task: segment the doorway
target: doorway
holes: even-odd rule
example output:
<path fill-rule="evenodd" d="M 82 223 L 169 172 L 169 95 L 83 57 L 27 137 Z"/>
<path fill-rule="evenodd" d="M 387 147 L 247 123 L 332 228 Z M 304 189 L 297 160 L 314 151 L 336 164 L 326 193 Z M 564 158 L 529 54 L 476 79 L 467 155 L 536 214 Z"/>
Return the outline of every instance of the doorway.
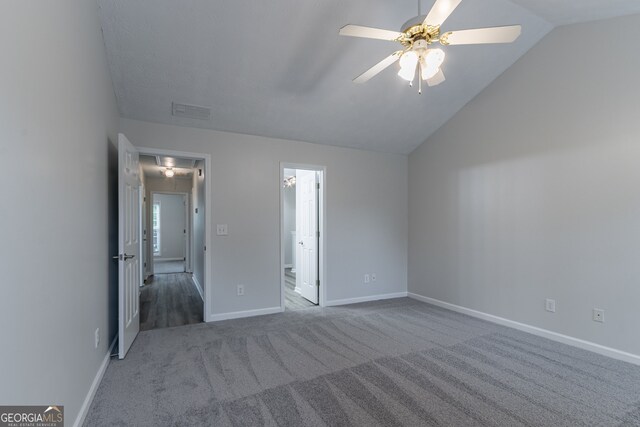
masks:
<path fill-rule="evenodd" d="M 118 264 L 118 357 L 123 360 L 141 329 L 148 329 L 142 325 L 141 319 L 145 301 L 152 301 L 156 298 L 143 298 L 144 279 L 153 274 L 153 263 L 148 262 L 151 252 L 150 224 L 151 202 L 149 190 L 179 192 L 177 180 L 170 179 L 180 174 L 178 161 L 187 162 L 187 169 L 192 178 L 190 190 L 182 192 L 191 193 L 188 218 L 189 224 L 188 231 L 193 237 L 187 247 L 186 268 L 194 273 L 176 273 L 184 276 L 180 285 L 196 292 L 197 298 L 191 297 L 192 306 L 200 311 L 196 319 L 184 316 L 174 324 L 166 324 L 161 326 L 174 326 L 210 320 L 211 307 L 206 297 L 211 295 L 212 258 L 206 255 L 207 246 L 211 246 L 210 232 L 212 225 L 211 215 L 204 215 L 212 212 L 211 191 L 211 155 L 150 148 L 135 147 L 124 134 L 118 133 L 118 253 L 112 257 Z M 153 173 L 162 178 L 163 184 L 174 188 L 153 188 Z M 179 298 L 168 297 L 176 306 L 183 305 Z M 152 170 L 149 176 L 145 168 Z"/>
<path fill-rule="evenodd" d="M 190 200 L 188 193 L 151 191 L 151 220 L 149 225 L 144 228 L 148 231 L 151 242 L 151 249 L 153 256 L 150 261 L 153 265 L 152 274 L 191 273 L 188 247 L 192 231 L 187 232 L 189 228 L 188 221 Z"/>
<path fill-rule="evenodd" d="M 204 283 L 204 244 L 203 228 L 204 214 L 204 172 L 201 160 L 156 154 L 144 154 L 139 155 L 144 194 L 145 215 L 142 219 L 145 279 L 140 291 L 140 331 L 199 323 L 204 321 L 204 294 L 200 283 Z"/>
<path fill-rule="evenodd" d="M 280 192 L 281 196 L 281 305 L 282 311 L 304 309 L 324 304 L 325 289 L 324 242 L 324 181 L 325 167 L 282 163 L 281 168 Z"/>

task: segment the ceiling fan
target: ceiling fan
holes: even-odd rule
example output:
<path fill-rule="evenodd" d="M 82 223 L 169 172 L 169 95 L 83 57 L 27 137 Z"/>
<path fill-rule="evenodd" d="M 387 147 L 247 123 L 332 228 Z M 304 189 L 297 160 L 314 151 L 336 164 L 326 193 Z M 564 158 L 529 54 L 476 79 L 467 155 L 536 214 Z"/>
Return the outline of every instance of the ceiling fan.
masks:
<path fill-rule="evenodd" d="M 501 43 L 510 43 L 516 40 L 521 33 L 521 26 L 517 25 L 452 31 L 441 33 L 441 26 L 456 8 L 462 0 L 436 0 L 431 10 L 425 17 L 420 11 L 420 0 L 418 0 L 418 15 L 404 23 L 400 32 L 348 24 L 339 30 L 339 35 L 399 42 L 404 48 L 393 53 L 354 79 L 354 83 L 364 83 L 399 60 L 400 69 L 398 75 L 412 84 L 418 69 L 419 73 L 418 83 L 420 94 L 422 90 L 422 80 L 426 81 L 428 86 L 435 86 L 446 80 L 441 66 L 445 58 L 445 52 L 438 48 L 429 48 L 433 44 L 438 43 L 444 46 L 457 45 Z"/>

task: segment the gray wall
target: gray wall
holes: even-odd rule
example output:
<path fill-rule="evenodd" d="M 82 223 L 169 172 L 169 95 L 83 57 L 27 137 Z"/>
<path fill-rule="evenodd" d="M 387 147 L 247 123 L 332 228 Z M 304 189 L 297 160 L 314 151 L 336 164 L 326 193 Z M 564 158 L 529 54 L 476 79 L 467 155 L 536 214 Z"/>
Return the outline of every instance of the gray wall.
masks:
<path fill-rule="evenodd" d="M 607 28 L 606 37 L 593 37 L 592 23 L 557 28 L 467 106 L 410 156 L 409 291 L 426 296 L 640 355 L 640 285 L 640 184 L 640 104 L 638 95 L 640 15 L 597 23 L 599 28 Z M 606 309 L 604 325 L 591 321 L 593 307 Z M 544 298 L 557 299 L 557 314 L 545 312 Z"/>
<path fill-rule="evenodd" d="M 406 292 L 407 250 L 407 156 L 387 154 L 199 129 L 165 125 L 122 119 L 122 130 L 135 145 L 211 154 L 213 188 L 206 192 L 212 199 L 212 224 L 228 224 L 229 236 L 217 236 L 212 231 L 213 247 L 206 252 L 213 260 L 213 295 L 206 296 L 214 314 L 280 307 L 280 162 L 318 164 L 327 166 L 326 183 L 328 228 L 326 232 L 328 276 L 327 280 L 328 300 L 338 300 L 401 292 Z M 363 274 L 377 272 L 377 282 L 364 285 Z M 238 298 L 236 290 L 237 284 L 245 284 L 245 295 Z"/>
<path fill-rule="evenodd" d="M 184 232 L 187 228 L 186 224 L 185 197 L 181 195 L 161 194 L 154 194 L 153 202 L 160 202 L 160 244 L 161 254 L 154 259 L 169 259 L 182 258 L 186 256 L 186 240 Z"/>
<path fill-rule="evenodd" d="M 200 289 L 204 295 L 205 271 L 204 259 L 205 253 L 204 248 L 206 243 L 205 240 L 205 220 L 206 216 L 205 205 L 205 174 L 209 173 L 204 168 L 204 161 L 200 160 L 195 163 L 195 172 L 193 176 L 192 189 L 192 199 L 193 237 L 193 254 L 192 258 L 193 270 L 193 275 L 202 288 Z M 197 174 L 199 169 L 203 171 L 202 175 Z M 197 209 L 197 214 L 194 210 Z"/>
<path fill-rule="evenodd" d="M 113 166 L 119 121 L 116 103 L 107 67 L 95 1 L 30 2 L 5 0 L 0 3 L 0 50 L 3 56 L 0 71 L 0 156 L 5 177 L 19 180 L 20 185 L 3 185 L 0 212 L 0 235 L 6 244 L 0 245 L 0 266 L 3 296 L 0 300 L 0 330 L 2 378 L 0 382 L 0 403 L 5 404 L 42 404 L 54 401 L 64 406 L 68 425 L 73 424 L 114 336 L 114 313 L 109 318 L 109 307 L 114 308 L 113 270 L 112 265 L 114 226 L 113 207 L 108 203 L 115 195 Z M 94 349 L 94 330 L 100 328 L 100 346 Z"/>

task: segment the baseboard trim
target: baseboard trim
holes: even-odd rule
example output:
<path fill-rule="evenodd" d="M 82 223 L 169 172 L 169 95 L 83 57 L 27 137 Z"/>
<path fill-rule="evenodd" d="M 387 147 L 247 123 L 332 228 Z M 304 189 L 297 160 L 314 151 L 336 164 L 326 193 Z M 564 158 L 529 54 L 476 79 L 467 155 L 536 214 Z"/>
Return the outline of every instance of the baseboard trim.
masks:
<path fill-rule="evenodd" d="M 420 301 L 485 320 L 494 323 L 509 327 L 558 342 L 579 348 L 616 359 L 637 365 L 640 365 L 640 356 L 630 353 L 601 345 L 596 343 L 565 335 L 541 328 L 500 317 L 443 301 L 409 292 L 407 297 Z"/>
<path fill-rule="evenodd" d="M 88 413 L 88 411 L 92 402 L 109 363 L 111 355 L 115 346 L 118 337 L 116 336 L 109 347 L 108 351 L 102 363 L 99 368 L 82 405 L 74 423 L 74 427 L 78 427 L 82 426 Z"/>
<path fill-rule="evenodd" d="M 210 315 L 209 322 L 212 322 L 225 320 L 242 318 L 249 317 L 265 315 L 279 313 L 280 313 L 284 310 L 279 306 L 275 307 L 268 308 L 251 310 L 234 312 L 215 314 Z"/>
<path fill-rule="evenodd" d="M 407 297 L 407 292 L 399 292 L 397 293 L 383 294 L 352 298 L 326 301 L 324 305 L 327 306 L 335 306 L 351 304 L 380 300 Z"/>
<path fill-rule="evenodd" d="M 195 276 L 195 275 L 192 274 L 192 280 L 200 295 L 204 303 L 204 295 L 203 290 L 199 282 Z"/>
<path fill-rule="evenodd" d="M 161 261 L 159 262 L 168 261 L 184 261 L 184 259 L 182 258 L 154 258 L 153 261 Z"/>

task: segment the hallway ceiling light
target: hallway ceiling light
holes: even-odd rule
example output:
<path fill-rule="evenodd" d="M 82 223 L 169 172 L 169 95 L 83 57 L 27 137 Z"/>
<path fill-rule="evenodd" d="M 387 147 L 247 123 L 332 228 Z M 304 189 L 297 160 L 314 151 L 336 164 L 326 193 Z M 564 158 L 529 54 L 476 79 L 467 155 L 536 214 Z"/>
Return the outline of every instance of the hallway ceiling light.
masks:
<path fill-rule="evenodd" d="M 283 182 L 283 188 L 291 187 L 295 186 L 296 182 L 296 178 L 295 176 L 291 176 L 286 178 L 285 178 Z"/>
<path fill-rule="evenodd" d="M 168 168 L 164 171 L 164 175 L 169 178 L 173 177 L 175 174 L 174 170 L 172 168 Z"/>

